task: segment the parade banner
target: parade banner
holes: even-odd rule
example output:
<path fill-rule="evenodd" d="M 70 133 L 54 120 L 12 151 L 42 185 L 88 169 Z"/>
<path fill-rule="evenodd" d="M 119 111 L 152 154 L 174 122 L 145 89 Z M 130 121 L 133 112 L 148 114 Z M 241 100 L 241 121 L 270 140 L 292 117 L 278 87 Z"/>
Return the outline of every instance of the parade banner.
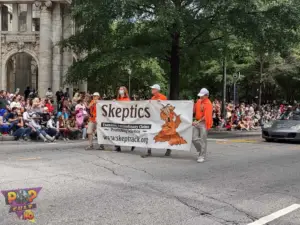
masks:
<path fill-rule="evenodd" d="M 125 146 L 131 146 L 147 148 L 168 149 L 173 149 L 186 151 L 190 151 L 192 136 L 193 106 L 193 101 L 159 101 L 149 100 L 147 101 L 132 101 L 128 102 L 122 101 L 99 101 L 97 104 L 97 135 L 99 144 L 103 144 Z"/>

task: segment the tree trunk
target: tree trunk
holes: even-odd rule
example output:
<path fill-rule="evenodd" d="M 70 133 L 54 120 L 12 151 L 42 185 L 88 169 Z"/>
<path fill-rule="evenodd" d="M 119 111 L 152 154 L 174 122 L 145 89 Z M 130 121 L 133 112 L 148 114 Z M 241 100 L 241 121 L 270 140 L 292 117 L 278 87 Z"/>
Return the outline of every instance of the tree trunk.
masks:
<path fill-rule="evenodd" d="M 171 50 L 170 65 L 171 69 L 170 74 L 170 78 L 169 95 L 169 99 L 172 100 L 177 100 L 179 99 L 179 95 L 180 89 L 179 91 L 180 73 L 179 75 L 180 67 L 179 47 L 179 44 L 180 36 L 179 32 L 174 32 L 172 36 L 172 43 Z"/>

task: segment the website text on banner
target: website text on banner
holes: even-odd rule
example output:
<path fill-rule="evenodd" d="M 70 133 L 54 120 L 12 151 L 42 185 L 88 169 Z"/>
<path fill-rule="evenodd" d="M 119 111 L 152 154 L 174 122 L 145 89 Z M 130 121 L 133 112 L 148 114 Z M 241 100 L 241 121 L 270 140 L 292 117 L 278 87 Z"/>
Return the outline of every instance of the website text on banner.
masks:
<path fill-rule="evenodd" d="M 97 105 L 97 134 L 99 144 L 104 144 L 126 146 L 133 146 L 146 148 L 169 149 L 174 149 L 188 151 L 190 150 L 192 138 L 193 105 L 193 101 L 134 101 L 130 102 L 112 101 L 100 101 Z"/>

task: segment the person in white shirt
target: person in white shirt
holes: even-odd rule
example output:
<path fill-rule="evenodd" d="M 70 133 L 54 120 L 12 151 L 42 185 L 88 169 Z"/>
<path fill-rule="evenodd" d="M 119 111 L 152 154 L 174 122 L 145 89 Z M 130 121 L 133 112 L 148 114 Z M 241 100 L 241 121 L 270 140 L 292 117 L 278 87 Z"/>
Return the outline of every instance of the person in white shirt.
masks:
<path fill-rule="evenodd" d="M 53 93 L 51 89 L 52 88 L 48 88 L 48 91 L 46 93 L 46 98 L 47 98 L 51 100 L 53 100 Z"/>
<path fill-rule="evenodd" d="M 45 131 L 45 129 L 44 131 L 39 123 L 39 121 L 41 118 L 36 115 L 38 114 L 33 114 L 33 115 L 30 122 L 29 123 L 30 127 L 32 127 L 32 131 L 37 133 L 40 138 L 45 142 L 49 141 L 52 142 L 55 140 L 55 137 L 52 137 L 48 135 Z"/>
<path fill-rule="evenodd" d="M 17 97 L 13 97 L 11 103 L 10 102 L 10 107 L 11 109 L 15 107 L 19 109 L 22 107 L 20 101 L 19 103 L 19 99 Z"/>
<path fill-rule="evenodd" d="M 51 136 L 53 136 L 58 137 L 59 135 L 59 130 L 56 126 L 56 124 L 54 120 L 54 117 L 51 112 L 50 115 L 51 116 L 49 120 L 48 120 L 46 125 L 47 127 L 46 133 Z"/>

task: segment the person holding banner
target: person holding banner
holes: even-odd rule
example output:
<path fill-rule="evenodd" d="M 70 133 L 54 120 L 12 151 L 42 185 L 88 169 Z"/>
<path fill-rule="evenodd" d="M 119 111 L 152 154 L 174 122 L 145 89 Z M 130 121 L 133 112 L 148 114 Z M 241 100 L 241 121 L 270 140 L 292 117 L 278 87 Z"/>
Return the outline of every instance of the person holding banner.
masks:
<path fill-rule="evenodd" d="M 97 124 L 96 119 L 96 108 L 97 102 L 98 102 L 100 98 L 100 94 L 97 92 L 96 91 L 93 95 L 93 99 L 90 103 L 88 107 L 88 108 L 90 112 L 90 116 L 87 130 L 89 146 L 85 149 L 87 150 L 91 150 L 94 149 L 93 146 L 93 133 L 95 132 Z M 101 144 L 99 150 L 104 150 L 104 146 L 102 145 Z"/>
<path fill-rule="evenodd" d="M 120 101 L 130 101 L 130 100 L 127 88 L 125 86 L 121 86 L 118 91 L 117 95 L 117 99 L 115 100 Z M 115 151 L 120 152 L 121 152 L 121 148 L 120 146 L 116 146 Z M 134 147 L 132 147 L 131 150 L 132 152 L 134 149 Z"/>
<path fill-rule="evenodd" d="M 167 100 L 167 97 L 164 95 L 160 93 L 160 89 L 161 91 L 160 85 L 156 84 L 155 83 L 152 87 L 151 85 L 152 92 L 152 96 L 151 100 L 162 101 Z M 147 152 L 147 154 L 142 156 L 143 158 L 151 156 L 152 154 L 151 148 L 149 148 Z M 168 148 L 165 154 L 165 156 L 170 156 L 171 154 L 171 150 L 169 149 Z"/>
<path fill-rule="evenodd" d="M 193 136 L 192 141 L 199 155 L 197 162 L 200 163 L 204 162 L 206 157 L 207 147 L 207 131 L 212 127 L 213 123 L 212 115 L 213 111 L 213 107 L 211 102 L 208 97 L 209 96 L 209 92 L 206 88 L 202 88 L 197 96 L 201 98 L 196 102 L 194 109 L 196 121 L 193 122 Z"/>

